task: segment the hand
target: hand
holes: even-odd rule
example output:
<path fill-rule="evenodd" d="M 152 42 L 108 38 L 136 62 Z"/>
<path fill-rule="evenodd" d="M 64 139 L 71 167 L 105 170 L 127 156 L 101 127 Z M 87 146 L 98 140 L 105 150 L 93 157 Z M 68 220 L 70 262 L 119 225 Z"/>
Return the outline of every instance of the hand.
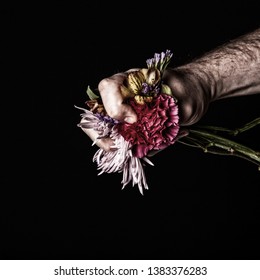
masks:
<path fill-rule="evenodd" d="M 260 28 L 241 36 L 222 45 L 194 60 L 186 64 L 179 67 L 165 69 L 162 79 L 164 83 L 170 87 L 173 95 L 178 100 L 178 104 L 181 130 L 178 137 L 181 137 L 187 133 L 186 127 L 199 121 L 206 112 L 211 102 L 220 99 L 238 96 L 243 96 L 260 93 Z M 124 88 L 122 87 L 127 76 L 127 72 L 138 70 L 139 69 L 131 69 L 123 73 L 119 73 L 112 76 L 101 81 L 98 86 L 104 106 L 109 116 L 119 120 L 123 120 L 127 122 L 132 123 L 137 120 L 137 116 L 130 106 L 124 103 Z M 107 138 L 98 140 L 97 145 L 107 151 L 111 150 L 110 146 L 113 144 L 111 139 Z M 98 135 L 95 131 L 88 129 L 83 129 L 89 136 L 94 141 Z"/>
<path fill-rule="evenodd" d="M 125 103 L 124 86 L 124 82 L 127 78 L 127 74 L 140 69 L 136 68 L 135 69 L 131 69 L 123 73 L 118 73 L 108 78 L 103 79 L 99 82 L 98 89 L 102 99 L 103 104 L 108 115 L 113 118 L 122 121 L 133 123 L 137 121 L 137 116 L 135 112 L 132 107 Z M 194 108 L 199 108 L 199 106 L 194 106 L 193 104 L 197 103 L 201 105 L 206 100 L 199 100 L 200 95 L 192 95 L 194 100 L 191 99 L 190 95 L 186 94 L 184 86 L 178 76 L 174 75 L 173 73 L 169 72 L 165 77 L 165 79 L 169 80 L 169 86 L 172 88 L 174 97 L 177 98 L 180 118 L 180 125 L 183 126 L 188 125 L 197 121 L 202 117 L 202 110 L 199 114 L 197 111 L 199 110 L 191 110 Z M 109 138 L 102 138 L 95 143 L 101 148 L 107 151 L 111 150 L 111 146 L 113 146 L 113 141 Z M 83 128 L 83 130 L 94 142 L 98 135 L 97 132 L 91 129 L 87 129 Z M 181 128 L 178 135 L 178 139 L 183 136 L 187 135 L 187 129 Z M 207 107 L 204 103 L 203 107 Z"/>
<path fill-rule="evenodd" d="M 108 78 L 101 80 L 98 86 L 99 91 L 102 99 L 103 104 L 109 116 L 115 119 L 119 120 L 123 120 L 129 123 L 133 123 L 137 120 L 137 116 L 133 109 L 128 105 L 124 103 L 124 95 L 122 91 L 122 86 L 124 81 L 127 77 L 127 73 L 138 69 L 132 69 L 124 73 L 119 73 L 112 76 Z M 103 138 L 96 141 L 96 144 L 101 148 L 107 151 L 111 150 L 111 146 L 113 146 L 113 141 L 109 138 Z M 98 136 L 98 133 L 92 129 L 88 129 L 82 128 L 85 133 L 90 137 L 92 141 L 95 141 Z"/>

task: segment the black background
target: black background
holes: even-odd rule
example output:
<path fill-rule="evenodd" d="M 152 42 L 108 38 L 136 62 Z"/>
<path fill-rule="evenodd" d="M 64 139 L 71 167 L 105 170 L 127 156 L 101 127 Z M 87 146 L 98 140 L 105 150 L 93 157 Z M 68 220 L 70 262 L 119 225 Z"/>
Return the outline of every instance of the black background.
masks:
<path fill-rule="evenodd" d="M 1 228 L 2 234 L 0 255 L 1 259 L 259 259 L 260 194 L 259 173 L 256 166 L 239 158 L 212 155 L 177 143 L 152 158 L 155 165 L 145 169 L 150 189 L 141 196 L 137 187 L 128 186 L 121 191 L 121 174 L 104 174 L 99 176 L 92 158 L 97 148 L 92 146 L 90 140 L 77 126 L 81 113 L 74 105 L 82 107 L 87 99 L 86 89 L 89 84 L 93 89 L 101 79 L 115 73 L 135 67 L 145 67 L 145 61 L 155 53 L 170 49 L 174 52 L 171 66 L 178 66 L 229 40 L 260 27 L 259 6 L 256 2 L 237 2 L 229 7 L 219 3 L 196 4 L 161 1 L 157 4 L 148 3 L 144 4 L 124 1 L 114 4 L 110 1 L 105 4 L 98 0 L 92 3 L 56 1 L 51 4 L 22 4 L 2 8 L 3 44 L 2 61 L 5 69 L 4 80 L 8 84 L 2 97 L 6 97 L 6 102 L 2 101 L 2 128 L 7 130 L 2 135 L 3 146 L 1 196 Z M 236 127 L 259 116 L 260 95 L 223 100 L 214 102 L 200 122 L 231 127 Z M 240 138 L 242 142 L 259 149 L 259 130 L 255 129 Z"/>

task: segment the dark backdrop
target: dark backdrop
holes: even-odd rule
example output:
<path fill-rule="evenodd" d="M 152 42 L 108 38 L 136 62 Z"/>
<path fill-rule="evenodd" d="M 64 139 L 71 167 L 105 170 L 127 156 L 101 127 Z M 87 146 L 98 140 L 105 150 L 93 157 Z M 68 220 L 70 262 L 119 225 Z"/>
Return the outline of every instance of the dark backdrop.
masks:
<path fill-rule="evenodd" d="M 2 126 L 7 132 L 2 134 L 3 146 L 3 160 L 1 194 L 1 229 L 2 233 L 0 257 L 4 259 L 238 259 L 259 258 L 260 174 L 255 165 L 238 158 L 213 155 L 177 143 L 152 158 L 155 166 L 145 168 L 149 189 L 142 197 L 136 187 L 128 186 L 121 191 L 121 174 L 104 174 L 99 176 L 92 158 L 97 148 L 92 146 L 90 140 L 77 126 L 81 112 L 73 106 L 83 106 L 87 98 L 86 89 L 89 84 L 93 89 L 101 79 L 117 72 L 134 67 L 145 67 L 145 60 L 155 53 L 170 49 L 174 52 L 171 66 L 180 65 L 223 43 L 260 26 L 259 9 L 257 2 L 236 2 L 232 8 L 218 2 L 205 4 L 178 4 L 161 1 L 157 4 L 146 4 L 141 10 L 140 3 L 124 2 L 103 4 L 100 0 L 89 4 L 56 1 L 51 4 L 14 4 L 2 9 L 5 40 L 3 44 L 5 48 L 2 54 L 5 69 L 4 80 L 8 84 L 3 95 L 8 101 L 2 102 L 3 122 Z M 201 121 L 204 123 L 236 127 L 259 116 L 260 95 L 218 101 L 213 103 Z M 259 149 L 259 128 L 241 138 L 244 143 Z"/>

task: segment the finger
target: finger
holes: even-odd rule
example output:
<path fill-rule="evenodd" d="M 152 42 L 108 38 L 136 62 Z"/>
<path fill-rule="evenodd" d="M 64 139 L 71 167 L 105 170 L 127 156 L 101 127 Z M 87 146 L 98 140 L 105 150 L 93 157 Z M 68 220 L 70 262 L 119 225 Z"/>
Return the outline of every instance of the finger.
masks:
<path fill-rule="evenodd" d="M 106 78 L 101 81 L 98 86 L 101 97 L 105 108 L 109 116 L 113 118 L 121 121 L 125 121 L 129 123 L 133 123 L 137 121 L 137 116 L 133 108 L 129 105 L 124 103 L 124 98 L 121 89 L 124 80 L 127 76 L 123 74 L 117 74 L 109 78 Z"/>

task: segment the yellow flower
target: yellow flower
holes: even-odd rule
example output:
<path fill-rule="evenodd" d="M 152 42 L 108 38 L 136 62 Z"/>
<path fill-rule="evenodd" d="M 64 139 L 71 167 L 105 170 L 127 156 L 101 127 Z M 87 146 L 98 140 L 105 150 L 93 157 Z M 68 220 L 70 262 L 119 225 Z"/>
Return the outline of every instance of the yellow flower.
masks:
<path fill-rule="evenodd" d="M 134 95 L 136 96 L 134 97 L 137 104 L 144 105 L 146 103 L 150 103 L 153 99 L 153 97 L 151 96 L 147 97 L 149 96 Z"/>
<path fill-rule="evenodd" d="M 130 91 L 135 94 L 139 94 L 142 89 L 142 85 L 145 81 L 145 77 L 143 73 L 142 72 L 138 70 L 139 71 L 130 72 L 128 75 L 127 82 L 127 86 Z"/>
<path fill-rule="evenodd" d="M 160 72 L 159 70 L 154 68 L 155 69 L 148 69 L 147 75 L 148 75 L 147 79 L 146 80 L 148 84 L 154 86 L 158 84 L 161 78 Z"/>

